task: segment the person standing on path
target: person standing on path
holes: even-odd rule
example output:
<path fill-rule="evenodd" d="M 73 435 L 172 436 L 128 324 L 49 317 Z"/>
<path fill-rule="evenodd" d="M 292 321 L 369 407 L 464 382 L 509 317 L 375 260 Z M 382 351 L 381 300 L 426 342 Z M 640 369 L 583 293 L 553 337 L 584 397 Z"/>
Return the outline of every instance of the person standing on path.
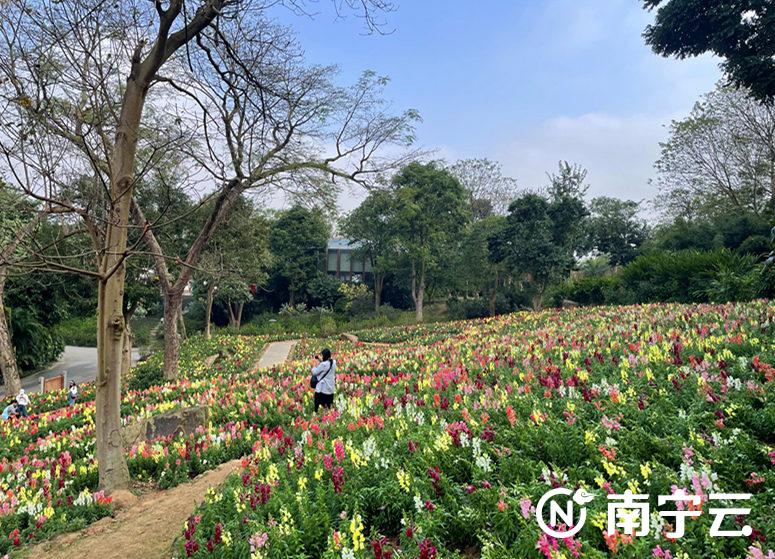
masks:
<path fill-rule="evenodd" d="M 330 349 L 322 349 L 321 355 L 316 357 L 319 361 L 318 365 L 312 369 L 312 375 L 310 383 L 315 390 L 314 399 L 314 409 L 316 413 L 320 407 L 329 408 L 333 405 L 334 397 L 335 384 L 336 362 L 332 358 Z"/>
<path fill-rule="evenodd" d="M 20 390 L 16 398 L 16 401 L 18 405 L 18 410 L 19 414 L 23 417 L 28 417 L 28 412 L 27 408 L 30 403 L 29 397 L 26 393 L 24 389 L 20 389 Z"/>

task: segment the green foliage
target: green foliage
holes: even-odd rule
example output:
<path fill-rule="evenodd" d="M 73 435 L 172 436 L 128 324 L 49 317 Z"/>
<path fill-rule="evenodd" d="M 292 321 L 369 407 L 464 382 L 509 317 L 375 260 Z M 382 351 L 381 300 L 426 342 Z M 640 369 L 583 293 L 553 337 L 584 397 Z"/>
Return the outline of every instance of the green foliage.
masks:
<path fill-rule="evenodd" d="M 289 294 L 291 304 L 295 304 L 305 288 L 319 273 L 330 230 L 321 212 L 317 210 L 310 210 L 300 206 L 296 206 L 280 214 L 277 220 L 272 224 L 269 235 L 269 246 L 276 260 L 274 271 L 275 279 Z"/>
<path fill-rule="evenodd" d="M 632 292 L 634 301 L 639 303 L 650 302 L 690 302 L 707 300 L 709 283 L 715 278 L 720 270 L 736 269 L 747 273 L 750 269 L 750 260 L 725 249 L 713 251 L 699 251 L 693 250 L 647 254 L 638 258 L 622 270 L 621 278 L 624 286 Z"/>
<path fill-rule="evenodd" d="M 699 292 L 700 295 L 706 297 L 709 302 L 718 303 L 723 303 L 735 301 L 747 301 L 755 298 L 760 288 L 761 273 L 755 266 L 756 258 L 747 254 L 735 262 L 722 262 L 716 266 L 714 275 Z"/>
<path fill-rule="evenodd" d="M 418 290 L 425 287 L 425 283 L 440 267 L 442 258 L 447 255 L 453 242 L 459 237 L 470 217 L 465 189 L 454 176 L 434 163 L 423 164 L 412 163 L 401 170 L 393 179 L 396 201 L 395 224 L 399 242 L 411 265 L 413 283 Z"/>
<path fill-rule="evenodd" d="M 771 245 L 768 237 L 761 235 L 752 235 L 745 239 L 736 249 L 738 253 L 753 256 L 759 258 L 766 257 L 769 253 L 771 249 Z"/>
<path fill-rule="evenodd" d="M 305 288 L 308 303 L 313 307 L 320 307 L 333 308 L 343 296 L 340 290 L 341 282 L 335 278 L 321 272 L 318 272 L 307 284 Z"/>
<path fill-rule="evenodd" d="M 673 252 L 653 252 L 638 257 L 616 274 L 603 277 L 579 277 L 554 286 L 549 297 L 557 306 L 565 299 L 584 305 L 643 303 L 658 302 L 715 302 L 746 301 L 769 293 L 771 276 L 758 264 L 756 257 L 741 254 L 725 249 L 720 249 L 713 251 L 688 250 Z"/>
<path fill-rule="evenodd" d="M 652 232 L 651 237 L 644 245 L 644 252 L 661 251 L 677 251 L 689 249 L 706 250 L 725 248 L 747 254 L 757 254 L 757 250 L 764 254 L 770 252 L 768 237 L 771 225 L 768 218 L 748 213 L 737 214 L 717 216 L 711 219 L 702 219 L 690 220 L 680 217 L 671 222 L 657 226 Z"/>
<path fill-rule="evenodd" d="M 473 298 L 451 298 L 447 303 L 448 311 L 450 319 L 454 320 L 483 318 L 491 315 L 491 302 L 487 298 L 481 297 L 475 297 Z M 495 314 L 500 315 L 514 310 L 513 306 L 504 294 L 499 293 L 496 295 L 495 308 Z"/>
<path fill-rule="evenodd" d="M 644 221 L 639 218 L 640 203 L 629 200 L 622 200 L 610 197 L 598 197 L 591 200 L 590 215 L 585 224 L 588 248 L 609 255 L 610 263 L 616 266 L 625 264 L 633 260 L 638 255 L 640 245 L 646 240 L 647 227 Z"/>
<path fill-rule="evenodd" d="M 549 282 L 565 277 L 572 267 L 574 260 L 574 253 L 580 243 L 578 234 L 585 212 L 582 200 L 584 173 L 564 163 L 560 168 L 560 174 L 554 177 L 550 200 L 537 194 L 526 194 L 511 203 L 505 228 L 489 239 L 490 257 L 495 262 L 503 262 L 514 275 L 523 275 L 533 291 L 533 306 L 540 306 L 541 300 Z"/>
<path fill-rule="evenodd" d="M 506 217 L 495 215 L 474 221 L 468 226 L 460 240 L 459 247 L 452 260 L 449 273 L 455 290 L 466 295 L 477 294 L 489 297 L 494 289 L 498 289 L 504 278 L 504 264 L 491 261 L 489 255 L 489 239 L 499 235 L 506 225 Z"/>
<path fill-rule="evenodd" d="M 695 0 L 643 0 L 644 7 L 656 10 L 655 22 L 646 28 L 644 35 L 647 43 L 657 54 L 682 58 L 698 56 L 708 53 L 723 59 L 722 67 L 729 80 L 737 86 L 750 90 L 751 94 L 763 101 L 775 98 L 775 62 L 772 55 L 775 50 L 775 39 L 771 30 L 775 27 L 775 13 L 768 2 L 740 2 L 732 0 L 715 0 L 711 2 L 699 2 Z"/>
<path fill-rule="evenodd" d="M 561 306 L 564 299 L 583 305 L 601 305 L 615 302 L 623 302 L 629 299 L 629 294 L 623 286 L 620 276 L 616 275 L 609 276 L 584 276 L 571 279 L 564 283 L 553 287 L 550 291 L 548 298 L 554 306 Z"/>
<path fill-rule="evenodd" d="M 64 349 L 64 343 L 55 331 L 41 324 L 34 313 L 24 308 L 16 308 L 10 314 L 10 324 L 14 349 L 18 366 L 23 370 L 30 371 L 40 369 L 57 359 Z"/>
<path fill-rule="evenodd" d="M 214 285 L 216 290 L 214 294 L 215 300 L 227 305 L 232 304 L 247 303 L 253 299 L 251 286 L 265 284 L 267 279 L 267 269 L 271 262 L 271 257 L 268 246 L 269 220 L 255 208 L 252 202 L 244 198 L 240 198 L 227 219 L 209 241 L 200 259 L 196 292 L 200 299 L 206 298 L 208 286 Z"/>
<path fill-rule="evenodd" d="M 58 323 L 54 328 L 57 336 L 67 345 L 90 347 L 96 347 L 97 343 L 96 337 L 97 325 L 95 315 L 68 318 Z M 130 323 L 134 346 L 148 346 L 151 342 L 151 332 L 159 323 L 159 319 L 152 317 L 132 317 Z"/>
<path fill-rule="evenodd" d="M 339 283 L 339 293 L 342 297 L 339 301 L 340 305 L 342 311 L 352 316 L 362 316 L 374 310 L 372 303 L 373 296 L 367 285 L 362 283 Z"/>
<path fill-rule="evenodd" d="M 585 276 L 602 276 L 608 274 L 611 270 L 611 259 L 609 255 L 605 253 L 593 256 L 583 259 L 578 265 L 578 269 L 581 274 Z"/>
<path fill-rule="evenodd" d="M 377 190 L 370 193 L 365 200 L 344 219 L 341 224 L 342 233 L 352 241 L 359 243 L 360 247 L 354 252 L 357 257 L 364 256 L 365 260 L 371 263 L 373 273 L 377 276 L 383 276 L 391 267 L 396 256 L 397 244 L 397 236 L 395 217 L 396 208 L 395 197 L 393 191 Z M 374 278 L 379 283 L 380 277 Z"/>

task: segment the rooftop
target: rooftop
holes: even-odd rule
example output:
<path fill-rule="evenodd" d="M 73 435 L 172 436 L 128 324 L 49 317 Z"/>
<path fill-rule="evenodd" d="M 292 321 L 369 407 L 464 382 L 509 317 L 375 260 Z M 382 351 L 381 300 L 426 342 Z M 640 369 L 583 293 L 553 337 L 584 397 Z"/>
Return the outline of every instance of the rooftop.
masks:
<path fill-rule="evenodd" d="M 328 250 L 353 250 L 359 247 L 361 243 L 357 241 L 352 241 L 348 239 L 344 238 L 330 238 L 327 245 Z"/>

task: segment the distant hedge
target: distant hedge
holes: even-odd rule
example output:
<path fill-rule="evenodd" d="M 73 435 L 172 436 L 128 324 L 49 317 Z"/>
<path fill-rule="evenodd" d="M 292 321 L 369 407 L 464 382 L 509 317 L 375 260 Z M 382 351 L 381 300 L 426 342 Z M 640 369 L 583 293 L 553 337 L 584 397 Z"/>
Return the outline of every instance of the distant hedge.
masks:
<path fill-rule="evenodd" d="M 740 301 L 772 296 L 775 276 L 772 270 L 766 270 L 755 256 L 723 249 L 709 251 L 689 250 L 670 252 L 654 252 L 640 256 L 614 274 L 601 277 L 584 277 L 574 278 L 553 288 L 548 299 L 555 305 L 560 305 L 564 299 L 584 305 L 649 303 L 654 302 L 677 302 L 682 303 L 705 302 L 721 303 L 735 300 Z"/>

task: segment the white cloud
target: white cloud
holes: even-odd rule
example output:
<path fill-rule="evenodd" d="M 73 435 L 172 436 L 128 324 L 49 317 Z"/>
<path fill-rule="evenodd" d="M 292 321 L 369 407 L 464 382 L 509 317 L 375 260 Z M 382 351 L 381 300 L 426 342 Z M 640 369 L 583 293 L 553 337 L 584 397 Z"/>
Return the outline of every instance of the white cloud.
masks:
<path fill-rule="evenodd" d="M 590 196 L 607 195 L 638 200 L 652 198 L 654 191 L 648 180 L 654 175 L 653 164 L 659 155 L 659 142 L 665 139 L 667 132 L 663 124 L 670 119 L 657 119 L 643 115 L 620 117 L 599 113 L 590 113 L 576 117 L 561 116 L 548 120 L 505 145 L 498 157 L 510 175 L 516 177 L 523 187 L 538 187 L 547 184 L 545 172 L 556 170 L 558 160 L 565 160 L 583 165 L 589 172 Z"/>

